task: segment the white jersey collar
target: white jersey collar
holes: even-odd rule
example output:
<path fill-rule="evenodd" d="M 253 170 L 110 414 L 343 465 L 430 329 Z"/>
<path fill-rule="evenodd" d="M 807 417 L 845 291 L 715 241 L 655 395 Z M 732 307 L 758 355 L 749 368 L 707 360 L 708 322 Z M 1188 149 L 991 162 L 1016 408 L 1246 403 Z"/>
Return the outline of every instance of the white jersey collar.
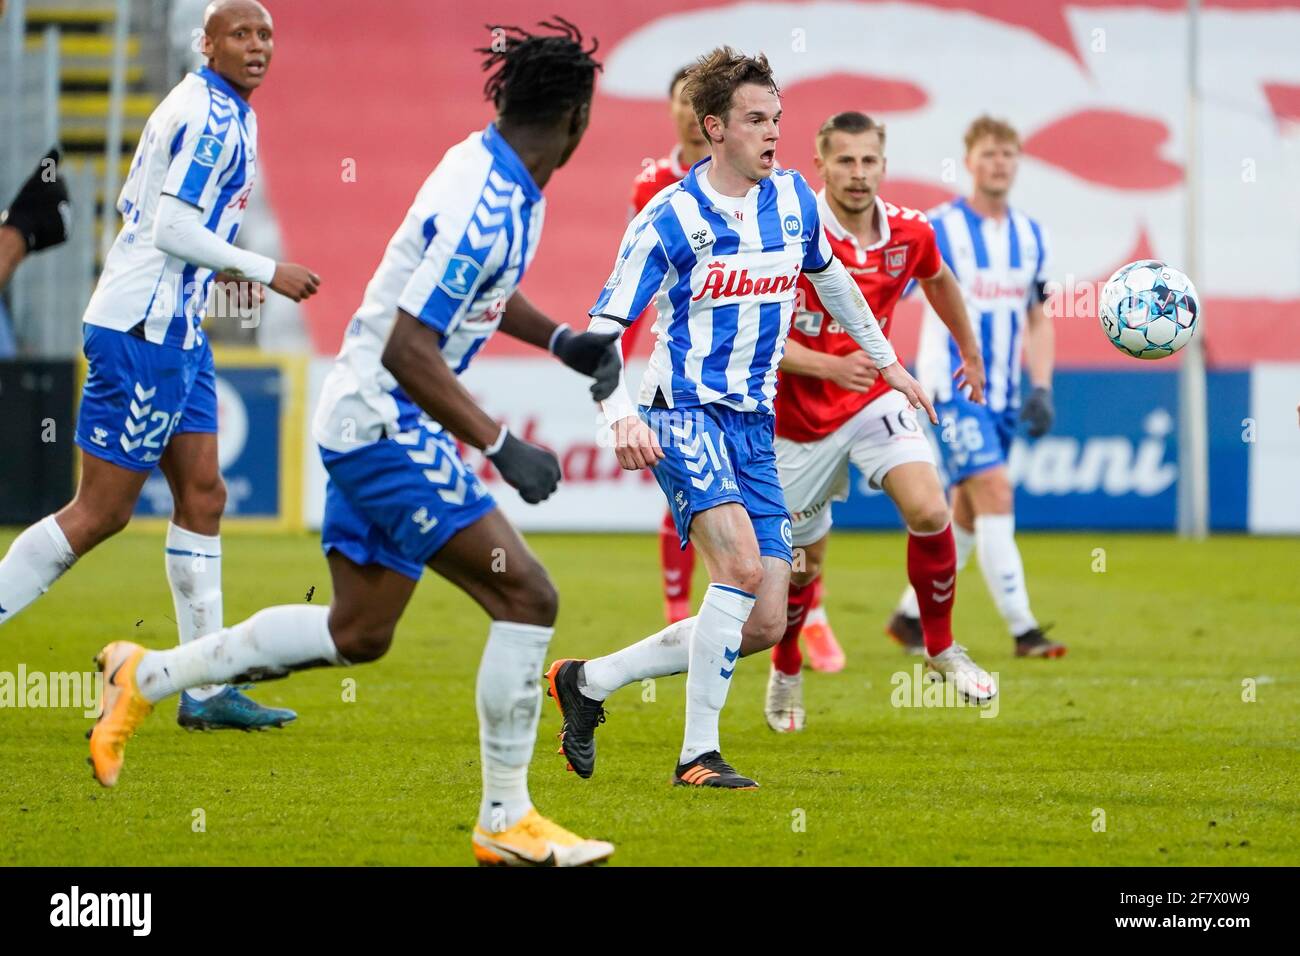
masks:
<path fill-rule="evenodd" d="M 754 185 L 743 197 L 732 197 L 721 194 L 709 181 L 707 177 L 707 169 L 712 162 L 712 157 L 706 157 L 693 167 L 695 184 L 701 196 L 713 207 L 732 215 L 738 210 L 743 209 L 755 191 L 761 188 L 761 183 Z"/>

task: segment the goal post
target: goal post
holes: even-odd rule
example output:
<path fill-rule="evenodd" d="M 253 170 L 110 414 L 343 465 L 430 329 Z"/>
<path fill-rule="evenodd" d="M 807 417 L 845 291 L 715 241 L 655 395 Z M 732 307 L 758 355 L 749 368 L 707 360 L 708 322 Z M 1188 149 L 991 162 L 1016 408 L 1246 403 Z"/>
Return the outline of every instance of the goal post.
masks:
<path fill-rule="evenodd" d="M 1204 341 L 1204 315 L 1197 317 L 1201 327 L 1184 349 L 1179 371 L 1178 393 L 1179 427 L 1178 460 L 1177 528 L 1180 536 L 1197 540 L 1208 535 L 1209 519 L 1208 440 L 1208 411 Z M 1200 283 L 1199 254 L 1200 239 L 1198 223 L 1200 176 L 1198 49 L 1200 0 L 1187 0 L 1187 82 L 1185 168 L 1185 242 L 1183 270 L 1196 285 Z"/>

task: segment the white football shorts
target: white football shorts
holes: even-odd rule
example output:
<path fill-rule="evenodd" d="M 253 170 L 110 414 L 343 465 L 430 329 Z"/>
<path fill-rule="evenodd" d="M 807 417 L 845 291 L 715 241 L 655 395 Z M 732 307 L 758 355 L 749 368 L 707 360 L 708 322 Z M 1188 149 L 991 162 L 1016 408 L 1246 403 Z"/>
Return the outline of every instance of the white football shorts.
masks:
<path fill-rule="evenodd" d="M 821 539 L 831 529 L 831 502 L 846 500 L 849 490 L 849 463 L 856 465 L 873 488 L 879 489 L 887 473 L 896 466 L 911 462 L 936 463 L 929 437 L 917 419 L 916 413 L 901 393 L 891 390 L 870 403 L 831 434 L 817 441 L 802 443 L 779 437 L 775 440 L 778 470 L 792 520 L 793 545 L 803 548 Z"/>

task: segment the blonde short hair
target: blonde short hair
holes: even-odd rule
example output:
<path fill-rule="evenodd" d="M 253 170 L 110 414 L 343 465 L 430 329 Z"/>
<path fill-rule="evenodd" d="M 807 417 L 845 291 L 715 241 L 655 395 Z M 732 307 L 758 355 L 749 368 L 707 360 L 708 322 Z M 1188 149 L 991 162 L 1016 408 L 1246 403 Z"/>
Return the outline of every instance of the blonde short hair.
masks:
<path fill-rule="evenodd" d="M 984 114 L 975 119 L 970 125 L 965 133 L 964 140 L 967 153 L 969 153 L 975 144 L 986 136 L 991 136 L 998 142 L 1008 142 L 1014 144 L 1018 150 L 1021 145 L 1019 134 L 1009 122 Z"/>

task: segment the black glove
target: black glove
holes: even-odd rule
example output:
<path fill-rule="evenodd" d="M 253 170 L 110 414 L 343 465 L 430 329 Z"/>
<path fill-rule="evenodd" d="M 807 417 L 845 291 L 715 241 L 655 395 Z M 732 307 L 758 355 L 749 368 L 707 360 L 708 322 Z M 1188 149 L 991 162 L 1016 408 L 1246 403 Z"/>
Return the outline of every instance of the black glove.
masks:
<path fill-rule="evenodd" d="M 1034 438 L 1039 438 L 1048 432 L 1052 426 L 1055 416 L 1050 388 L 1034 387 L 1023 406 L 1020 417 L 1026 424 L 1029 437 Z"/>
<path fill-rule="evenodd" d="M 522 499 L 529 504 L 536 504 L 544 500 L 554 493 L 561 478 L 561 468 L 555 455 L 547 450 L 518 439 L 507 432 L 503 443 L 497 451 L 487 456 L 496 467 L 505 481 L 517 489 Z"/>
<path fill-rule="evenodd" d="M 48 152 L 37 169 L 24 184 L 8 209 L 0 214 L 0 225 L 14 226 L 22 235 L 30 254 L 59 244 L 67 240 L 70 217 L 69 196 L 64 182 L 58 178 L 57 165 L 60 160 L 60 151 L 55 147 Z M 52 160 L 55 177 L 47 182 L 46 170 Z"/>
<path fill-rule="evenodd" d="M 565 328 L 560 328 L 552 345 L 552 351 L 565 364 L 576 371 L 594 378 L 591 393 L 595 401 L 602 401 L 610 396 L 617 386 L 622 365 L 617 343 L 620 336 L 618 332 L 599 333 L 587 332 L 576 334 Z"/>

